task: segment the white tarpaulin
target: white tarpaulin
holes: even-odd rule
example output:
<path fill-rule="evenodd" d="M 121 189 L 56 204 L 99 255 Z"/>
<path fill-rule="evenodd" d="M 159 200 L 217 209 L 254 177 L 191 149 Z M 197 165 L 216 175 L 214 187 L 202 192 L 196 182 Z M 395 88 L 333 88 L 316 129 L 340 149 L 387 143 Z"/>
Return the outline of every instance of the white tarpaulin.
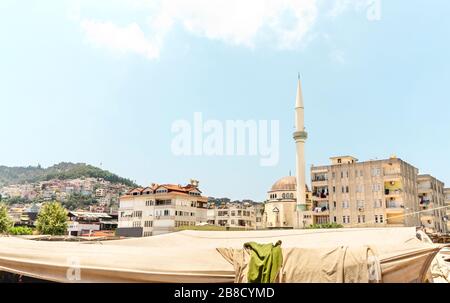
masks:
<path fill-rule="evenodd" d="M 416 238 L 415 228 L 369 228 L 357 229 L 312 230 L 237 231 L 221 232 L 197 231 L 185 231 L 151 237 L 97 242 L 72 242 L 36 241 L 13 237 L 0 237 L 0 270 L 11 272 L 46 280 L 62 282 L 233 282 L 235 278 L 235 270 L 232 264 L 219 253 L 217 249 L 241 249 L 246 242 L 273 243 L 281 239 L 283 248 L 326 249 L 345 246 L 351 249 L 368 246 L 375 250 L 381 265 L 383 282 L 419 282 L 423 280 L 433 258 L 440 249 L 439 245 L 425 243 Z M 290 266 L 296 266 L 291 261 Z"/>

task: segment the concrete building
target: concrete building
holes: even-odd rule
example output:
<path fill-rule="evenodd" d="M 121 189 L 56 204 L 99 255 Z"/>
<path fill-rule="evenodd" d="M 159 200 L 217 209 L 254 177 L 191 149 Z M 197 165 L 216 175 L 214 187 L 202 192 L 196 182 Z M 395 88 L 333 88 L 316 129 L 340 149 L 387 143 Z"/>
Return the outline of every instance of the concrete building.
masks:
<path fill-rule="evenodd" d="M 84 235 L 89 236 L 98 231 L 113 230 L 117 228 L 118 222 L 110 214 L 104 213 L 84 212 L 70 211 L 68 214 L 69 223 L 68 221 L 68 234 L 74 236 L 80 236 Z"/>
<path fill-rule="evenodd" d="M 394 156 L 388 159 L 359 162 L 356 158 L 349 156 L 331 157 L 331 165 L 323 166 L 311 166 L 311 173 L 313 224 L 332 222 L 344 225 L 344 227 L 378 227 L 401 226 L 419 226 L 417 181 L 418 169 L 404 161 Z"/>
<path fill-rule="evenodd" d="M 248 229 L 263 229 L 262 218 L 262 213 L 261 209 L 265 208 L 263 204 L 239 203 L 227 203 L 217 206 L 211 203 L 208 209 L 208 218 L 207 223 L 211 225 Z"/>
<path fill-rule="evenodd" d="M 299 74 L 298 79 L 295 112 L 295 131 L 293 134 L 296 146 L 296 183 L 297 181 L 296 190 L 296 205 L 294 211 L 294 218 L 291 220 L 291 209 L 290 204 L 283 205 L 281 212 L 285 210 L 289 212 L 285 214 L 279 214 L 285 219 L 280 223 L 289 225 L 293 224 L 295 228 L 304 228 L 306 223 L 309 219 L 310 214 L 307 211 L 307 206 L 305 188 L 305 165 L 304 146 L 307 136 L 304 125 L 304 105 L 301 84 Z"/>
<path fill-rule="evenodd" d="M 297 193 L 298 195 L 296 177 L 292 176 L 288 176 L 280 179 L 274 183 L 268 192 L 267 200 L 265 206 L 265 227 L 271 229 L 289 229 L 296 228 L 298 223 L 297 220 Z M 303 200 L 306 203 L 302 211 L 302 225 L 306 227 L 312 224 L 311 199 L 311 194 L 305 184 L 304 186 L 304 190 L 299 192 L 303 192 L 305 196 Z"/>
<path fill-rule="evenodd" d="M 450 196 L 450 188 L 446 188 L 444 189 L 445 201 L 446 211 L 446 215 L 444 218 L 445 223 L 446 221 L 447 228 L 447 232 L 450 233 Z"/>
<path fill-rule="evenodd" d="M 119 215 L 119 223 L 116 235 L 137 237 L 157 235 L 175 231 L 176 228 L 182 226 L 192 226 L 201 223 L 206 223 L 207 219 L 207 197 L 201 195 L 202 193 L 198 187 L 198 181 L 192 179 L 190 184 L 184 186 L 171 184 L 154 184 L 145 188 L 135 188 L 120 198 Z"/>
<path fill-rule="evenodd" d="M 446 213 L 445 204 L 444 183 L 432 176 L 427 174 L 419 175 L 417 179 L 418 187 L 417 185 L 420 208 L 420 216 L 421 224 L 428 233 L 448 233 L 447 224 L 445 220 Z"/>

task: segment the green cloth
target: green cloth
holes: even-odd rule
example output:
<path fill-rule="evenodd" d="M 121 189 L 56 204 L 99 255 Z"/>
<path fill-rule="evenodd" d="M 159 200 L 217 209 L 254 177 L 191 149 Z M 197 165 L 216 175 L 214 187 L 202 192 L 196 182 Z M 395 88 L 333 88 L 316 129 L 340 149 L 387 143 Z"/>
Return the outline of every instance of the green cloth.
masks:
<path fill-rule="evenodd" d="M 274 246 L 272 243 L 266 244 L 259 244 L 255 242 L 249 242 L 244 244 L 244 247 L 250 250 L 250 254 L 251 258 L 249 263 L 248 276 L 248 283 L 274 283 L 282 264 L 283 260 L 281 246 L 281 241 L 278 241 Z"/>

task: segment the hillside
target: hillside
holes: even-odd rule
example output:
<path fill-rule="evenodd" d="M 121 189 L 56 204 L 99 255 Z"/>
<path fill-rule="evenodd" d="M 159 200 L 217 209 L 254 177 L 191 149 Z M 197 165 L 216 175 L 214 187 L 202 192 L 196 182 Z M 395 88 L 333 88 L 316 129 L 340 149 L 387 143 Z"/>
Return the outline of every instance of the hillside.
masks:
<path fill-rule="evenodd" d="M 6 185 L 28 183 L 51 180 L 52 179 L 74 179 L 84 177 L 102 178 L 113 183 L 121 183 L 130 186 L 136 186 L 136 184 L 130 180 L 119 176 L 108 171 L 89 165 L 82 163 L 75 163 L 63 162 L 47 168 L 43 168 L 39 166 L 17 167 L 0 166 L 0 187 Z"/>

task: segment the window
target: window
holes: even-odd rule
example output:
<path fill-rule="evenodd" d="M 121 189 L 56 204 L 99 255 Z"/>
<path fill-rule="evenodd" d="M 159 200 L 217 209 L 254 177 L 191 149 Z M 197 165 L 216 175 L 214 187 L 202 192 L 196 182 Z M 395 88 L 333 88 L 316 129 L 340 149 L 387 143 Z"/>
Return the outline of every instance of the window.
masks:
<path fill-rule="evenodd" d="M 347 201 L 343 201 L 342 204 L 342 208 L 349 208 L 349 202 Z"/>
<path fill-rule="evenodd" d="M 364 192 L 364 185 L 362 184 L 358 184 L 356 187 L 356 192 L 360 193 Z"/>
<path fill-rule="evenodd" d="M 336 187 L 334 186 L 332 188 L 334 194 L 336 191 Z"/>
<path fill-rule="evenodd" d="M 170 214 L 169 210 L 164 210 L 164 216 L 169 216 Z"/>
<path fill-rule="evenodd" d="M 349 224 L 350 222 L 350 216 L 343 216 L 343 223 L 345 224 Z"/>
<path fill-rule="evenodd" d="M 358 223 L 365 223 L 365 215 L 358 215 Z"/>
<path fill-rule="evenodd" d="M 342 160 L 339 158 L 337 161 L 337 163 L 342 163 Z"/>
<path fill-rule="evenodd" d="M 364 200 L 357 200 L 357 208 L 360 209 L 360 208 L 364 208 Z"/>
<path fill-rule="evenodd" d="M 372 168 L 372 176 L 380 176 L 381 172 L 381 169 L 379 168 Z"/>
<path fill-rule="evenodd" d="M 335 216 L 333 217 L 334 223 L 337 223 L 337 217 Z"/>
<path fill-rule="evenodd" d="M 333 201 L 333 206 L 335 210 L 337 206 L 337 205 L 336 201 Z"/>
<path fill-rule="evenodd" d="M 341 178 L 345 177 L 344 176 L 344 172 L 342 170 L 341 172 Z"/>
<path fill-rule="evenodd" d="M 349 186 L 346 186 L 346 193 L 349 193 Z"/>
<path fill-rule="evenodd" d="M 377 192 L 381 191 L 381 185 L 379 184 L 372 184 L 372 190 L 373 192 Z"/>
<path fill-rule="evenodd" d="M 152 227 L 153 225 L 153 223 L 152 225 L 153 221 L 145 221 L 144 223 L 144 227 Z"/>
<path fill-rule="evenodd" d="M 381 215 L 379 216 L 380 222 L 381 223 L 383 223 L 383 215 Z"/>
<path fill-rule="evenodd" d="M 376 199 L 378 200 L 374 200 L 374 208 L 381 208 L 382 202 L 382 200 L 380 199 Z"/>

